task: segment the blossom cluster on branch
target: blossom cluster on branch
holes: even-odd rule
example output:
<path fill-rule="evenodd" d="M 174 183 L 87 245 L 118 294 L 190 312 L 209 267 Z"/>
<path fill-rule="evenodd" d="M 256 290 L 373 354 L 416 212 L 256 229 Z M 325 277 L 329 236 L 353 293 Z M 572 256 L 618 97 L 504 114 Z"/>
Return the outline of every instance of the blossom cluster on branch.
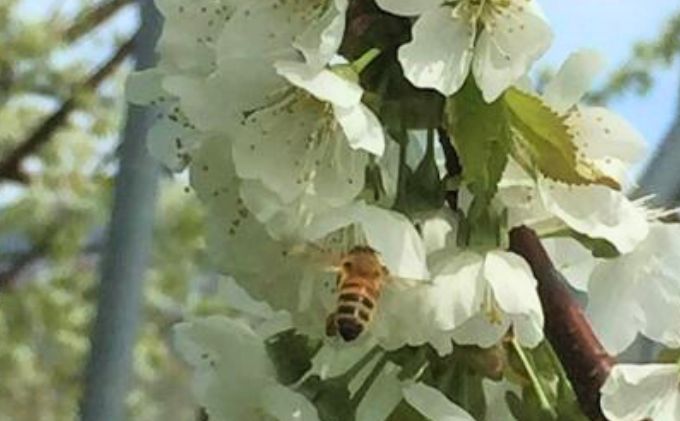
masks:
<path fill-rule="evenodd" d="M 626 195 L 628 170 L 644 156 L 644 141 L 624 120 L 606 109 L 581 103 L 602 62 L 591 50 L 574 53 L 540 93 L 527 75 L 533 63 L 549 48 L 553 33 L 536 0 L 156 0 L 165 20 L 157 67 L 131 76 L 127 96 L 133 103 L 156 106 L 158 117 L 148 136 L 149 149 L 171 170 L 188 170 L 192 186 L 206 210 L 208 247 L 216 267 L 226 276 L 216 315 L 192 318 L 176 327 L 178 350 L 195 369 L 195 395 L 210 420 L 475 420 L 584 419 L 560 362 L 544 335 L 544 312 L 530 264 L 507 249 L 510 229 L 526 225 L 536 231 L 573 287 L 588 294 L 587 314 L 607 351 L 616 354 L 628 347 L 639 334 L 672 348 L 680 345 L 680 233 L 680 226 L 660 222 L 666 212 L 647 208 L 648 199 L 630 200 Z M 680 419 L 677 365 L 639 367 L 617 366 L 603 388 L 602 411 L 610 420 Z M 370 272 L 363 253 L 378 258 L 383 269 Z M 651 399 L 627 399 L 644 389 Z"/>

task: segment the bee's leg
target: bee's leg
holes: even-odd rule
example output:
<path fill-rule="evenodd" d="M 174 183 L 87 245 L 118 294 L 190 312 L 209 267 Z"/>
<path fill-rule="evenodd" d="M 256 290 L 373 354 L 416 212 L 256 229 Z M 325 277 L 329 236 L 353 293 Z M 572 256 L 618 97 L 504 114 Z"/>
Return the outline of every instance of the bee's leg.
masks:
<path fill-rule="evenodd" d="M 338 334 L 336 321 L 335 318 L 336 314 L 337 313 L 333 312 L 328 315 L 328 316 L 326 320 L 326 335 L 329 337 L 334 337 Z"/>

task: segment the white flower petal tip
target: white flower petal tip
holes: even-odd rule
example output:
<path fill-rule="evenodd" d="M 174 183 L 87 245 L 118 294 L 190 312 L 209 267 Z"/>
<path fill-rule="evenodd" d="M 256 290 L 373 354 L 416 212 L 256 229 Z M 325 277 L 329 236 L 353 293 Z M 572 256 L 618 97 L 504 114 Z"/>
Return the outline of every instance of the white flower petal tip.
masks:
<path fill-rule="evenodd" d="M 342 41 L 345 30 L 346 20 L 346 12 L 349 4 L 347 0 L 334 0 L 334 7 L 329 7 L 323 15 L 315 21 L 301 34 L 297 36 L 293 44 L 295 48 L 303 54 L 306 63 L 313 69 L 320 70 L 328 65 L 332 61 L 338 50 Z"/>
<path fill-rule="evenodd" d="M 642 365 L 620 364 L 614 367 L 605 383 L 601 389 L 601 407 L 605 416 L 611 421 L 638 421 L 644 419 L 649 419 L 661 421 L 680 421 L 680 370 L 678 366 L 673 364 L 654 364 Z"/>
<path fill-rule="evenodd" d="M 417 16 L 429 10 L 436 8 L 442 4 L 442 0 L 421 0 L 417 1 L 407 0 L 376 0 L 376 4 L 382 9 L 390 13 L 402 16 Z"/>
<path fill-rule="evenodd" d="M 309 92 L 321 101 L 325 101 L 337 106 L 344 107 L 350 107 L 357 106 L 360 102 L 363 92 L 360 86 L 356 83 L 344 78 L 330 70 L 325 69 L 317 70 L 302 62 L 286 61 L 280 61 L 274 64 L 277 73 L 284 77 L 292 84 Z"/>
<path fill-rule="evenodd" d="M 433 388 L 422 383 L 414 383 L 404 388 L 403 393 L 404 399 L 415 409 L 429 420 L 434 421 L 474 421 L 474 418 L 462 408 L 452 402 L 441 392 L 437 389 Z"/>
<path fill-rule="evenodd" d="M 269 386 L 262 391 L 262 403 L 263 411 L 272 417 L 279 421 L 318 421 L 319 417 L 316 407 L 302 395 L 280 384 L 275 384 Z"/>
<path fill-rule="evenodd" d="M 591 186 L 570 186 L 548 180 L 544 180 L 539 183 L 539 192 L 545 208 L 573 229 L 592 238 L 600 238 L 605 239 L 614 245 L 619 252 L 626 253 L 631 251 L 646 238 L 649 231 L 649 225 L 645 209 L 638 206 L 627 198 L 624 194 L 604 186 L 595 185 Z"/>
<path fill-rule="evenodd" d="M 539 344 L 543 338 L 543 313 L 536 289 L 536 282 L 527 263 L 520 257 L 514 254 L 502 251 L 492 251 L 483 255 L 471 252 L 464 252 L 460 254 L 436 273 L 434 279 L 435 291 L 435 322 L 441 330 L 451 331 L 454 342 L 489 347 L 499 342 L 511 326 L 519 342 L 525 347 L 533 347 Z"/>
<path fill-rule="evenodd" d="M 379 157 L 383 155 L 385 148 L 385 138 L 382 126 L 379 120 L 371 110 L 362 103 L 350 108 L 335 106 L 335 116 L 342 127 L 352 149 L 361 149 Z"/>
<path fill-rule="evenodd" d="M 680 347 L 680 327 L 677 322 L 680 318 L 680 268 L 677 263 L 680 258 L 680 224 L 671 224 L 653 223 L 648 236 L 632 251 L 617 258 L 605 260 L 598 263 L 592 273 L 588 286 L 589 301 L 586 311 L 595 331 L 605 347 L 610 353 L 617 354 L 626 349 L 640 333 L 649 338 L 673 348 Z"/>
<path fill-rule="evenodd" d="M 125 96 L 130 103 L 138 105 L 149 105 L 154 103 L 163 93 L 162 83 L 164 76 L 163 72 L 156 68 L 146 70 L 133 72 L 127 78 L 125 86 Z"/>
<path fill-rule="evenodd" d="M 220 316 L 211 316 L 176 325 L 174 329 L 176 346 L 180 354 L 194 367 L 193 390 L 198 402 L 208 413 L 212 419 L 254 421 L 260 420 L 264 413 L 282 421 L 318 421 L 317 409 L 304 396 L 278 383 L 273 365 L 266 351 L 264 339 L 243 321 Z"/>
<path fill-rule="evenodd" d="M 603 56 L 594 50 L 583 50 L 571 54 L 561 67 L 555 76 L 546 86 L 543 95 L 543 99 L 552 109 L 561 114 L 579 102 L 592 85 L 594 79 L 604 68 L 606 63 Z"/>
<path fill-rule="evenodd" d="M 480 5 L 467 0 L 461 1 L 454 5 L 443 4 L 439 1 L 409 2 L 405 0 L 379 0 L 378 5 L 385 10 L 396 14 L 409 16 L 420 15 L 413 27 L 412 41 L 400 48 L 398 55 L 406 77 L 417 87 L 435 89 L 446 96 L 451 95 L 460 89 L 471 69 L 486 102 L 494 102 L 509 87 L 525 75 L 533 63 L 545 53 L 552 41 L 553 34 L 536 2 L 502 2 L 491 0 Z"/>
<path fill-rule="evenodd" d="M 319 216 L 309 224 L 302 236 L 310 241 L 317 241 L 337 230 L 355 224 L 361 228 L 368 245 L 380 253 L 391 275 L 407 279 L 421 280 L 429 279 L 429 273 L 426 262 L 425 246 L 422 239 L 409 220 L 404 216 L 396 212 L 368 205 L 363 202 L 357 202 L 345 207 L 335 209 Z"/>
<path fill-rule="evenodd" d="M 486 17 L 482 16 L 481 20 L 488 19 L 488 26 L 479 35 L 476 43 L 472 69 L 475 79 L 483 94 L 484 99 L 488 102 L 493 102 L 509 87 L 527 73 L 532 64 L 546 52 L 552 42 L 553 33 L 536 1 L 529 2 L 508 2 L 499 8 L 497 4 L 486 6 L 491 9 Z"/>
<path fill-rule="evenodd" d="M 474 23 L 451 18 L 451 11 L 443 7 L 427 12 L 420 17 L 413 27 L 413 40 L 399 49 L 398 56 L 407 79 L 417 87 L 435 89 L 445 95 L 451 95 L 459 90 L 465 81 L 470 70 L 473 54 L 471 47 L 474 42 Z"/>

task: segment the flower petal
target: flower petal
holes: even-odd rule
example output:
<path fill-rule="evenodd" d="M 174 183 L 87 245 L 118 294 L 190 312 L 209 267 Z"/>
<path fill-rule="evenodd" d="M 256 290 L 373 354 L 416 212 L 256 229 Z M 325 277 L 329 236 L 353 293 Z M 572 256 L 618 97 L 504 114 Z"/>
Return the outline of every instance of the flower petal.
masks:
<path fill-rule="evenodd" d="M 587 313 L 593 328 L 603 345 L 610 353 L 617 354 L 621 352 L 630 345 L 643 325 L 643 311 L 637 301 L 638 288 L 636 279 L 630 277 L 636 273 L 635 262 L 618 261 L 614 260 L 601 262 L 594 270 L 589 283 Z"/>
<path fill-rule="evenodd" d="M 341 346 L 333 343 L 326 343 L 318 350 L 311 361 L 312 366 L 306 375 L 317 375 L 322 380 L 337 377 L 345 373 L 369 353 L 372 348 L 375 347 L 375 342 L 370 340 L 365 341 L 356 341 L 350 344 Z"/>
<path fill-rule="evenodd" d="M 539 190 L 544 205 L 551 213 L 559 218 L 571 228 L 592 238 L 600 238 L 605 239 L 611 243 L 622 253 L 630 252 L 647 236 L 649 229 L 645 211 L 627 198 L 624 194 L 604 186 L 595 185 L 587 186 L 570 186 L 544 179 L 539 181 Z"/>
<path fill-rule="evenodd" d="M 303 89 L 310 93 L 320 100 L 342 107 L 352 107 L 358 105 L 364 92 L 359 85 L 342 77 L 331 71 L 326 69 L 319 71 L 315 70 L 305 63 L 290 61 L 280 61 L 275 64 L 276 72 L 286 78 L 290 83 Z"/>
<path fill-rule="evenodd" d="M 316 407 L 301 394 L 294 391 L 280 384 L 273 384 L 263 389 L 262 394 L 261 401 L 264 412 L 274 418 L 280 421 L 318 421 L 319 419 Z"/>
<path fill-rule="evenodd" d="M 305 196 L 312 196 L 320 202 L 330 206 L 342 206 L 351 200 L 363 190 L 364 171 L 368 158 L 366 152 L 351 150 L 342 130 L 337 125 L 334 119 L 325 112 L 325 105 L 316 99 L 303 95 L 294 95 L 285 103 L 265 109 L 251 115 L 233 131 L 233 156 L 238 175 L 243 178 L 261 181 L 269 190 L 276 193 L 286 205 Z"/>
<path fill-rule="evenodd" d="M 382 290 L 380 301 L 370 332 L 383 348 L 389 350 L 396 350 L 406 345 L 417 346 L 427 343 L 431 344 L 441 356 L 452 352 L 452 345 L 449 336 L 435 323 L 432 305 L 433 301 L 439 299 L 437 292 L 430 284 L 421 282 L 408 281 L 392 277 Z"/>
<path fill-rule="evenodd" d="M 221 316 L 212 316 L 206 318 L 178 324 L 174 329 L 176 346 L 181 355 L 195 368 L 194 374 L 193 389 L 199 404 L 205 407 L 210 416 L 219 419 L 255 420 L 254 411 L 259 406 L 258 397 L 262 388 L 274 381 L 274 371 L 269 360 L 262 340 L 244 323 Z"/>
<path fill-rule="evenodd" d="M 390 13 L 403 16 L 416 16 L 422 14 L 439 6 L 444 2 L 441 0 L 420 0 L 416 1 L 410 0 L 376 0 L 376 4 L 382 9 Z"/>
<path fill-rule="evenodd" d="M 542 242 L 554 263 L 557 270 L 564 276 L 571 286 L 580 291 L 586 292 L 591 274 L 597 263 L 591 252 L 575 239 L 568 237 L 544 238 Z"/>
<path fill-rule="evenodd" d="M 403 393 L 405 400 L 414 408 L 429 420 L 434 421 L 474 421 L 474 418 L 463 409 L 448 399 L 443 393 L 436 389 L 421 383 L 415 383 L 404 388 Z"/>
<path fill-rule="evenodd" d="M 531 269 L 526 261 L 519 256 L 511 253 L 496 251 L 487 253 L 484 266 L 484 276 L 493 290 L 494 297 L 501 309 L 509 315 L 513 322 L 514 333 L 521 344 L 530 347 L 538 345 L 543 338 L 543 324 L 544 320 L 541 303 L 536 290 L 537 283 L 532 274 Z"/>
<path fill-rule="evenodd" d="M 337 53 L 344 35 L 346 18 L 346 12 L 348 4 L 348 0 L 334 0 L 334 7 L 329 7 L 321 17 L 313 21 L 310 27 L 297 37 L 294 43 L 295 48 L 302 52 L 308 65 L 318 71 L 325 67 Z"/>
<path fill-rule="evenodd" d="M 401 383 L 398 378 L 398 375 L 401 370 L 399 366 L 388 362 L 381 372 L 370 387 L 358 406 L 356 413 L 356 421 L 383 421 L 387 419 L 402 399 Z"/>
<path fill-rule="evenodd" d="M 562 114 L 570 108 L 578 103 L 590 88 L 596 75 L 603 69 L 605 63 L 601 55 L 593 50 L 583 50 L 571 54 L 561 67 L 557 73 L 544 88 L 543 99 L 556 113 Z"/>
<path fill-rule="evenodd" d="M 385 149 L 385 139 L 382 126 L 379 120 L 371 110 L 363 104 L 360 103 L 355 106 L 349 107 L 342 107 L 338 106 L 334 107 L 335 114 L 336 118 L 346 134 L 349 144 L 352 149 L 361 149 L 378 156 L 382 156 Z"/>
<path fill-rule="evenodd" d="M 367 205 L 363 202 L 358 202 L 343 208 L 339 208 L 318 216 L 305 230 L 304 237 L 312 241 L 318 240 L 338 229 L 353 224 L 357 224 L 362 228 L 368 244 L 380 253 L 391 275 L 408 279 L 420 280 L 429 278 L 429 272 L 426 265 L 425 247 L 422 240 L 410 221 L 402 214 L 373 206 Z"/>
<path fill-rule="evenodd" d="M 574 113 L 570 113 L 566 121 L 574 135 L 574 141 L 579 150 L 590 160 L 594 161 L 600 169 L 619 180 L 624 180 L 630 167 L 645 157 L 646 144 L 643 138 L 626 120 L 614 113 L 602 107 L 579 106 Z"/>
<path fill-rule="evenodd" d="M 498 344 L 501 339 L 505 336 L 511 326 L 511 320 L 504 315 L 500 315 L 499 320 L 490 321 L 487 315 L 479 311 L 475 316 L 469 319 L 452 332 L 452 338 L 457 344 L 464 345 L 474 345 L 483 348 L 488 348 Z"/>
<path fill-rule="evenodd" d="M 433 281 L 435 291 L 432 305 L 435 310 L 435 318 L 437 326 L 443 330 L 452 330 L 477 314 L 483 299 L 484 285 L 482 274 L 484 260 L 482 256 L 476 253 L 464 251 L 454 256 L 435 276 Z"/>
<path fill-rule="evenodd" d="M 422 88 L 432 88 L 448 96 L 458 91 L 465 81 L 469 72 L 472 59 L 472 48 L 475 32 L 474 22 L 452 16 L 450 7 L 439 7 L 423 14 L 416 22 L 413 27 L 413 40 L 399 49 L 398 56 L 407 79 L 416 86 Z"/>
<path fill-rule="evenodd" d="M 527 262 L 521 257 L 515 254 L 501 251 L 488 252 L 484 262 L 484 277 L 492 288 L 496 300 L 503 311 L 512 314 L 528 314 L 541 311 L 541 307 L 536 290 L 537 283 Z"/>
<path fill-rule="evenodd" d="M 509 1 L 505 7 L 500 7 L 494 12 L 492 17 L 487 17 L 486 27 L 479 36 L 476 44 L 473 65 L 473 72 L 476 81 L 483 94 L 484 99 L 488 102 L 494 101 L 510 86 L 528 71 L 529 67 L 546 51 L 552 42 L 553 34 L 540 9 L 535 1 L 524 2 L 520 5 Z"/>
<path fill-rule="evenodd" d="M 670 364 L 655 364 L 641 365 L 619 364 L 613 368 L 607 380 L 601 389 L 601 406 L 606 417 L 612 421 L 638 421 L 643 419 L 666 420 L 677 420 L 680 415 L 680 403 L 678 397 L 678 366 Z"/>

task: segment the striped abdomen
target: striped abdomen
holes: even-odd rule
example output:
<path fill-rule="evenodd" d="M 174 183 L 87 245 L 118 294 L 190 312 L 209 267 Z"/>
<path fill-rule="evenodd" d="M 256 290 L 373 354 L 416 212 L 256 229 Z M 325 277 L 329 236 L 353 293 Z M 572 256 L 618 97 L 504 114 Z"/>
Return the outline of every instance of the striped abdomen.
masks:
<path fill-rule="evenodd" d="M 336 311 L 330 316 L 334 319 L 330 322 L 335 325 L 331 327 L 346 341 L 351 341 L 357 338 L 366 328 L 371 321 L 375 310 L 379 292 L 374 286 L 372 282 L 361 278 L 348 278 L 340 281 L 338 301 Z"/>

